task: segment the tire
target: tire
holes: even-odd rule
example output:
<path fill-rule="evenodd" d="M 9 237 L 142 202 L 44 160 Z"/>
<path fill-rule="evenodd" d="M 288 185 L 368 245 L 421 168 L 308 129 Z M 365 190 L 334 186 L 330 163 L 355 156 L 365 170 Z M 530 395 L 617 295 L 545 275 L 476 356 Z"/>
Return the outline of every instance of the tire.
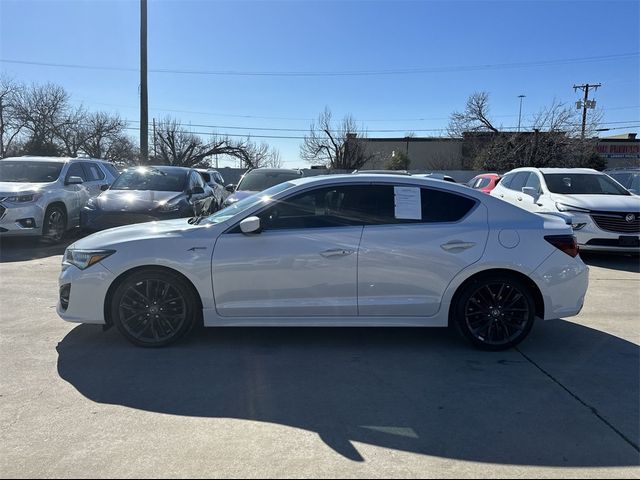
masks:
<path fill-rule="evenodd" d="M 505 350 L 515 346 L 525 339 L 531 330 L 535 319 L 535 302 L 529 287 L 514 276 L 502 275 L 493 275 L 480 278 L 465 285 L 456 297 L 453 307 L 453 320 L 460 333 L 476 347 L 486 350 L 495 351 Z"/>
<path fill-rule="evenodd" d="M 162 347 L 175 343 L 183 337 L 192 329 L 198 316 L 198 301 L 192 286 L 179 275 L 162 269 L 150 268 L 133 273 L 122 281 L 115 290 L 109 302 L 110 311 L 113 322 L 122 335 L 135 345 L 145 347 Z"/>
<path fill-rule="evenodd" d="M 43 221 L 42 229 L 43 239 L 55 243 L 57 243 L 63 240 L 66 231 L 67 223 L 67 218 L 66 211 L 61 206 L 55 205 L 47 207 Z"/>

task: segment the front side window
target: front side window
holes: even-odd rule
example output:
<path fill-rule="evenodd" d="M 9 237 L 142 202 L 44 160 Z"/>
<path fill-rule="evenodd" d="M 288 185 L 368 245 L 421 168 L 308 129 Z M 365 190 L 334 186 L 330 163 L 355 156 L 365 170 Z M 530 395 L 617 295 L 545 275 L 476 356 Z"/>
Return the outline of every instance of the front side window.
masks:
<path fill-rule="evenodd" d="M 84 162 L 83 165 L 85 170 L 87 174 L 88 181 L 98 181 L 104 179 L 105 175 L 99 168 L 96 164 L 92 163 Z"/>
<path fill-rule="evenodd" d="M 525 185 L 525 187 L 527 187 L 533 188 L 540 193 L 541 187 L 540 181 L 537 174 L 531 173 Z"/>
<path fill-rule="evenodd" d="M 79 163 L 75 163 L 71 164 L 67 173 L 66 179 L 68 180 L 69 178 L 73 176 L 82 178 L 83 182 L 87 182 L 87 175 L 82 167 L 83 166 Z"/>
<path fill-rule="evenodd" d="M 630 193 L 606 175 L 602 174 L 578 173 L 555 173 L 553 174 L 544 174 L 545 181 L 550 192 L 560 194 L 572 195 L 591 194 L 620 195 L 631 195 Z"/>
<path fill-rule="evenodd" d="M 37 183 L 46 183 L 55 182 L 59 177 L 64 164 L 61 162 L 40 162 L 22 161 L 0 160 L 0 182 L 14 182 Z"/>
<path fill-rule="evenodd" d="M 480 189 L 485 187 L 489 185 L 490 183 L 490 179 L 485 177 L 479 177 L 475 182 L 472 188 L 476 189 Z"/>

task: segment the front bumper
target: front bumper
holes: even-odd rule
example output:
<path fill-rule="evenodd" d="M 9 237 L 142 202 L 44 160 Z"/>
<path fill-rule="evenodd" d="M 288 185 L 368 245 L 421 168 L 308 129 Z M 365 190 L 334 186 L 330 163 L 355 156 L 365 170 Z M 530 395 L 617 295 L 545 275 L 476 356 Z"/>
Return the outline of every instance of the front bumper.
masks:
<path fill-rule="evenodd" d="M 574 233 L 576 237 L 581 251 L 619 252 L 624 253 L 640 253 L 640 232 L 636 232 L 630 229 L 625 229 L 630 231 L 615 231 L 605 230 L 599 227 L 590 214 L 578 214 L 572 213 L 573 221 L 574 226 L 584 224 L 579 230 L 574 229 Z M 633 240 L 634 238 L 639 240 Z"/>
<path fill-rule="evenodd" d="M 59 298 L 57 306 L 57 313 L 63 320 L 76 323 L 105 324 L 104 305 L 108 288 L 116 277 L 102 263 L 98 263 L 82 271 L 74 266 L 64 266 L 58 280 L 59 290 L 63 295 L 62 300 Z M 70 291 L 65 292 L 64 286 L 70 286 Z M 63 303 L 68 303 L 68 307 L 64 308 Z"/>
<path fill-rule="evenodd" d="M 38 236 L 42 234 L 42 227 L 44 216 L 44 209 L 38 203 L 33 203 L 25 205 L 2 203 L 0 206 L 0 236 L 14 236 L 31 235 Z M 33 220 L 33 226 L 27 224 L 27 220 Z"/>

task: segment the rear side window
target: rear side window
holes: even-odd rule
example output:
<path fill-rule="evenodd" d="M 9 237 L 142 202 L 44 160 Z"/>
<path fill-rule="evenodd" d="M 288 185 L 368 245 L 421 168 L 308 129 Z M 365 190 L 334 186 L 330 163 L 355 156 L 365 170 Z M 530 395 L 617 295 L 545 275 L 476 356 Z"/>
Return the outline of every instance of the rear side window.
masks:
<path fill-rule="evenodd" d="M 474 183 L 472 187 L 472 188 L 476 189 L 480 189 L 485 187 L 489 185 L 490 183 L 490 179 L 485 177 L 479 177 Z"/>
<path fill-rule="evenodd" d="M 513 179 L 516 174 L 512 173 L 505 175 L 499 182 L 500 185 L 506 188 L 510 188 L 510 185 Z"/>
<path fill-rule="evenodd" d="M 453 193 L 439 190 L 429 189 L 421 189 L 422 218 L 422 222 L 430 223 L 439 222 L 456 222 L 463 218 L 475 205 L 475 200 Z"/>

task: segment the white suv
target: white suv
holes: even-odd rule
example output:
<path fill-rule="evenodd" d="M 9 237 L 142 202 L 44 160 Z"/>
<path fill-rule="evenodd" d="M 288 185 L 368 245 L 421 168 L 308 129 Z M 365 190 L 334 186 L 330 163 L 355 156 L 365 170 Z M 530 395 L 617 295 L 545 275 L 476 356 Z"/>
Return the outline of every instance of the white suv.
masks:
<path fill-rule="evenodd" d="M 19 235 L 42 236 L 54 241 L 60 241 L 67 230 L 78 225 L 80 211 L 90 198 L 98 195 L 113 182 L 118 175 L 117 169 L 108 161 L 86 158 L 34 157 L 13 157 L 0 160 L 0 236 Z"/>
<path fill-rule="evenodd" d="M 508 172 L 490 194 L 534 213 L 563 213 L 569 215 L 581 250 L 632 252 L 640 252 L 640 197 L 633 195 L 607 175 L 592 169 L 530 168 L 520 168 Z"/>

